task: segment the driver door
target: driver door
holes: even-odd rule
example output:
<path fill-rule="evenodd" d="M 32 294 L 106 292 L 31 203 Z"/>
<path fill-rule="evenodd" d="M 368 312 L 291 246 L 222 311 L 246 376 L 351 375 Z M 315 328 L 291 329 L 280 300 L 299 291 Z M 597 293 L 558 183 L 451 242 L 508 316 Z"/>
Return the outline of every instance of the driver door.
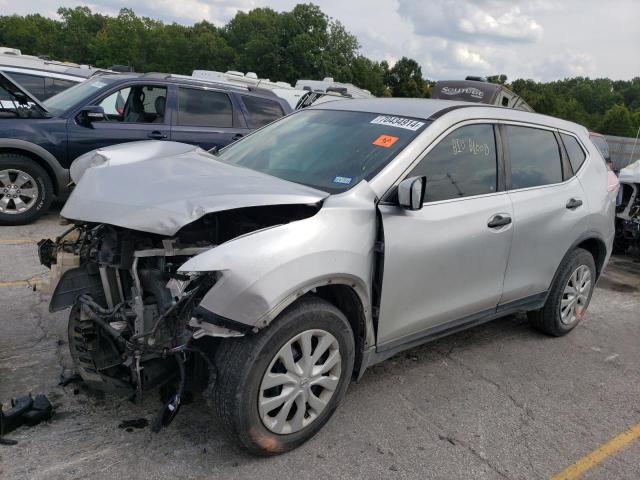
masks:
<path fill-rule="evenodd" d="M 450 132 L 430 150 L 406 177 L 427 176 L 425 202 L 419 211 L 406 210 L 393 201 L 379 203 L 384 231 L 385 254 L 378 334 L 378 350 L 383 351 L 431 335 L 460 323 L 465 323 L 494 313 L 501 296 L 513 231 L 513 208 L 509 197 L 504 190 L 503 173 L 493 124 L 464 125 Z"/>
<path fill-rule="evenodd" d="M 69 120 L 69 130 L 68 153 L 71 161 L 86 152 L 94 149 L 125 142 L 155 139 L 159 140 L 170 139 L 170 125 L 169 112 L 167 108 L 167 86 L 144 84 L 130 84 L 112 92 L 96 103 L 104 109 L 106 118 L 104 121 L 96 121 L 87 125 L 81 125 L 73 118 Z"/>

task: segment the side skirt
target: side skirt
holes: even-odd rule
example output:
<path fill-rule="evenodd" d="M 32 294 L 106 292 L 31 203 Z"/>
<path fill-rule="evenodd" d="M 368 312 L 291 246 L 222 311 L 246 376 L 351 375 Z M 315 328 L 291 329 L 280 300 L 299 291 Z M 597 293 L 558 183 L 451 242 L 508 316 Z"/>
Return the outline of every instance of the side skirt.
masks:
<path fill-rule="evenodd" d="M 441 324 L 400 339 L 370 348 L 363 353 L 363 361 L 357 379 L 361 378 L 366 368 L 381 362 L 400 352 L 482 324 L 501 317 L 542 308 L 546 301 L 549 292 L 545 291 L 525 298 L 499 305 L 495 308 Z"/>

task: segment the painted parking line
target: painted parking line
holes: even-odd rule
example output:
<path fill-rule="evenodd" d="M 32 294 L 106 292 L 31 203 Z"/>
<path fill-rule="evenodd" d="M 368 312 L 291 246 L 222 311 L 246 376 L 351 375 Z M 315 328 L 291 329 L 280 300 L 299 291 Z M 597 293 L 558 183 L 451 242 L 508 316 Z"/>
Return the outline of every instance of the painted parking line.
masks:
<path fill-rule="evenodd" d="M 551 480 L 572 480 L 580 478 L 582 475 L 608 458 L 616 454 L 626 447 L 634 441 L 640 439 L 640 423 L 611 439 L 589 454 L 585 456 L 558 474 L 553 476 Z"/>
<path fill-rule="evenodd" d="M 0 239 L 0 245 L 16 245 L 33 244 L 37 243 L 37 241 L 32 239 Z"/>
<path fill-rule="evenodd" d="M 33 286 L 41 285 L 44 281 L 40 279 L 29 279 L 27 280 L 5 281 L 0 281 L 0 288 L 5 287 L 28 286 L 32 287 Z"/>

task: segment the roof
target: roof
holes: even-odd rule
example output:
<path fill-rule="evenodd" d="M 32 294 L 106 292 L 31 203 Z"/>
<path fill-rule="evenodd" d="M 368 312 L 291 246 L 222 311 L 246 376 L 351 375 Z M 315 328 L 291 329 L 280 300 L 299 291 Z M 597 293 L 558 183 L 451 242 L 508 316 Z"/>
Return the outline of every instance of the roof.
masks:
<path fill-rule="evenodd" d="M 422 119 L 432 119 L 448 112 L 459 112 L 462 107 L 465 111 L 470 108 L 475 109 L 474 114 L 479 118 L 494 118 L 545 125 L 550 127 L 573 131 L 580 130 L 587 132 L 586 128 L 578 124 L 550 116 L 531 112 L 481 103 L 433 99 L 403 98 L 376 98 L 372 99 L 356 99 L 338 100 L 308 107 L 312 109 L 355 111 L 410 117 Z"/>
<path fill-rule="evenodd" d="M 338 100 L 309 107 L 314 108 L 332 110 L 357 111 L 377 113 L 389 115 L 397 115 L 423 119 L 427 119 L 441 110 L 448 109 L 454 106 L 478 106 L 475 103 L 455 101 L 409 98 L 374 98 L 370 99 L 358 99 Z"/>
<path fill-rule="evenodd" d="M 109 70 L 66 62 L 61 62 L 43 59 L 28 55 L 22 55 L 12 54 L 4 52 L 0 52 L 0 65 L 11 67 L 43 71 L 74 76 L 82 78 L 87 78 L 98 72 L 103 72 Z"/>
<path fill-rule="evenodd" d="M 137 80 L 144 80 L 159 81 L 176 84 L 216 88 L 222 90 L 240 92 L 250 92 L 268 97 L 280 98 L 270 90 L 258 87 L 236 85 L 213 80 L 215 79 L 195 78 L 190 76 L 155 72 L 149 73 L 129 73 L 107 74 L 101 75 L 100 78 L 106 78 L 110 80 L 124 81 Z"/>

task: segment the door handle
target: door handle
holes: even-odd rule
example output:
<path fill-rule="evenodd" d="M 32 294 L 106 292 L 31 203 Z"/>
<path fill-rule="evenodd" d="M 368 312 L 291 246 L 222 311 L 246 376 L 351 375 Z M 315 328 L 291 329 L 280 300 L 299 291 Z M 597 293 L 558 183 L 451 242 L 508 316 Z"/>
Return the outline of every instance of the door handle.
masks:
<path fill-rule="evenodd" d="M 490 228 L 498 228 L 509 224 L 512 223 L 512 219 L 510 216 L 497 214 L 490 219 L 487 225 Z"/>
<path fill-rule="evenodd" d="M 166 139 L 167 137 L 167 135 L 159 131 L 153 131 L 147 135 L 148 138 L 160 140 L 162 139 Z"/>
<path fill-rule="evenodd" d="M 572 210 L 573 210 L 579 207 L 583 204 L 582 200 L 574 198 L 570 198 L 566 204 L 566 208 Z"/>
<path fill-rule="evenodd" d="M 232 137 L 232 141 L 234 141 L 234 142 L 238 140 L 244 136 L 243 134 L 239 133 L 237 134 L 236 134 Z"/>

